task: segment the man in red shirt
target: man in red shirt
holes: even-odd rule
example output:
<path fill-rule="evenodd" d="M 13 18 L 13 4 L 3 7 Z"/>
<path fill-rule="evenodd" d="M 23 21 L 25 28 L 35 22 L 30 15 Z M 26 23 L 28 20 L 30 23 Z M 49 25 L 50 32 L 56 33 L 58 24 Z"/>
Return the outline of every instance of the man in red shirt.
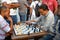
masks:
<path fill-rule="evenodd" d="M 57 10 L 58 4 L 56 0 L 42 0 L 42 3 L 47 5 L 50 10 L 55 14 L 56 14 Z"/>

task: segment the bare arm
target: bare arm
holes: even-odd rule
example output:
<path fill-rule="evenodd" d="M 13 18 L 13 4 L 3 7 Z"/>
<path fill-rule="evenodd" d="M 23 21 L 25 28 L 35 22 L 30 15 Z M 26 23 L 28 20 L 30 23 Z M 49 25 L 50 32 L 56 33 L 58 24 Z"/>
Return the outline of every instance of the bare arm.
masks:
<path fill-rule="evenodd" d="M 11 35 L 13 30 L 13 22 L 11 17 L 8 17 L 8 19 L 10 22 L 10 31 L 6 33 L 7 36 Z"/>
<path fill-rule="evenodd" d="M 16 3 L 16 4 L 11 3 L 13 4 L 10 4 L 10 8 L 15 8 L 20 7 L 20 4 Z"/>
<path fill-rule="evenodd" d="M 54 14 L 56 14 L 58 9 L 58 4 L 56 0 L 53 1 L 54 9 Z"/>
<path fill-rule="evenodd" d="M 16 8 L 20 7 L 20 4 L 18 3 L 14 3 L 8 4 L 5 2 L 6 3 L 2 3 L 2 5 L 7 7 L 11 9 L 12 8 Z"/>
<path fill-rule="evenodd" d="M 57 6 L 54 11 L 54 14 L 56 14 L 58 10 Z"/>

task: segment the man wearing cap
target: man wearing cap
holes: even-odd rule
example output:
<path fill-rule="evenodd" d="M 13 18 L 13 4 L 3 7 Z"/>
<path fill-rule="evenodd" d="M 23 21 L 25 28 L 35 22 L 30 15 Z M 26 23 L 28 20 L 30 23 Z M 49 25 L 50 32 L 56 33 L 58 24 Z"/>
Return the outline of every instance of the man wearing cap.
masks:
<path fill-rule="evenodd" d="M 10 8 L 10 16 L 11 16 L 13 20 L 13 24 L 21 23 L 20 22 L 20 18 L 18 12 L 18 8 L 20 5 L 19 3 L 18 5 L 18 0 L 2 0 L 2 5 Z"/>
<path fill-rule="evenodd" d="M 6 36 L 10 36 L 12 34 L 12 30 L 13 22 L 11 17 L 9 17 L 9 15 L 10 9 L 4 6 L 0 6 L 0 40 L 4 40 Z M 9 20 L 10 22 L 10 23 L 9 25 L 5 19 Z"/>

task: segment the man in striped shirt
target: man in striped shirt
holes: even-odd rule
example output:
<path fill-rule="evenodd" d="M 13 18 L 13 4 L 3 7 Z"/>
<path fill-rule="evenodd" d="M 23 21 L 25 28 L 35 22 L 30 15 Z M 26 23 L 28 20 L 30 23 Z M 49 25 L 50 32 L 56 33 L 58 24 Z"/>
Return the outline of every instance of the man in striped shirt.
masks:
<path fill-rule="evenodd" d="M 6 36 L 9 36 L 12 32 L 12 28 L 13 24 L 12 20 L 9 16 L 9 9 L 7 7 L 1 6 L 0 7 L 0 13 L 1 11 L 0 16 L 0 40 L 4 40 Z M 6 18 L 10 21 L 10 25 L 6 22 L 5 18 Z"/>

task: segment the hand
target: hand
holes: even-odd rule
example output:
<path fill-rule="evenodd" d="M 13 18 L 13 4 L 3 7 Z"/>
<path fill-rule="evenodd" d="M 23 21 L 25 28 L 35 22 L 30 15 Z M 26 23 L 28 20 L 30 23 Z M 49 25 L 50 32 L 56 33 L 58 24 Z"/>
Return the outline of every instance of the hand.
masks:
<path fill-rule="evenodd" d="M 9 36 L 13 34 L 13 30 L 12 27 L 8 33 L 6 33 L 6 36 Z"/>
<path fill-rule="evenodd" d="M 30 24 L 32 23 L 29 21 L 24 22 L 29 25 Z"/>
<path fill-rule="evenodd" d="M 18 22 L 17 21 L 17 25 L 20 25 L 22 23 Z"/>
<path fill-rule="evenodd" d="M 6 33 L 6 36 L 11 36 L 13 34 L 11 33 Z"/>
<path fill-rule="evenodd" d="M 8 17 L 7 21 L 8 20 L 11 22 L 13 22 L 11 17 Z"/>
<path fill-rule="evenodd" d="M 29 5 L 25 4 L 24 3 L 25 7 L 29 8 Z"/>

